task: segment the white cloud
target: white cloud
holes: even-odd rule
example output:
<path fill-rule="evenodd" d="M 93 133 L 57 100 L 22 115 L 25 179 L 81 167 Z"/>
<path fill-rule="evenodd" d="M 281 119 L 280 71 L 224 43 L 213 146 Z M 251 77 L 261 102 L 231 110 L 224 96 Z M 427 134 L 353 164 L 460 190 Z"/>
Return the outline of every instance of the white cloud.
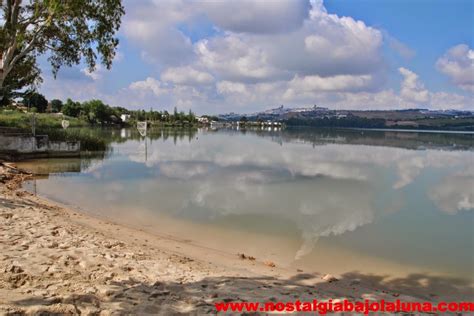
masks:
<path fill-rule="evenodd" d="M 401 67 L 400 66 L 399 71 L 403 75 L 403 80 L 401 84 L 401 89 L 400 93 L 402 97 L 409 101 L 417 102 L 420 103 L 424 103 L 428 102 L 429 98 L 429 92 L 425 88 L 423 84 L 417 79 L 419 78 L 417 74 L 405 68 Z"/>
<path fill-rule="evenodd" d="M 412 157 L 407 157 L 397 162 L 398 175 L 399 179 L 393 186 L 394 189 L 399 189 L 404 187 L 413 182 L 414 179 L 419 175 L 421 171 L 425 166 L 425 158 L 418 155 Z"/>
<path fill-rule="evenodd" d="M 299 28 L 307 17 L 310 7 L 310 2 L 307 0 L 275 0 L 271 1 L 259 0 L 229 0 L 225 1 L 203 1 L 200 4 L 210 19 L 219 27 L 223 29 L 235 32 L 256 33 L 270 33 L 289 32 Z"/>
<path fill-rule="evenodd" d="M 381 51 L 382 41 L 382 33 L 378 30 L 367 26 L 364 22 L 356 20 L 350 17 L 342 17 L 332 14 L 328 14 L 322 6 L 315 6 L 311 11 L 311 19 L 307 21 L 299 34 L 283 40 L 277 44 L 291 44 L 285 47 L 289 50 L 274 50 L 276 60 L 283 64 L 294 65 L 288 68 L 304 74 L 316 74 L 322 76 L 345 74 L 367 74 L 379 71 L 383 66 L 383 59 Z M 301 49 L 295 56 L 290 51 Z M 286 58 L 283 53 L 290 53 Z"/>
<path fill-rule="evenodd" d="M 474 107 L 473 99 L 469 97 L 462 95 L 454 93 L 440 92 L 434 92 L 430 93 L 431 99 L 431 107 L 435 109 L 473 109 Z"/>
<path fill-rule="evenodd" d="M 192 43 L 175 25 L 192 16 L 193 12 L 188 9 L 187 2 L 183 0 L 171 1 L 166 0 L 162 1 L 158 1 L 146 0 L 138 2 L 128 0 L 125 5 L 128 13 L 124 16 L 122 31 L 127 38 L 142 49 L 142 58 L 148 62 L 160 65 L 181 65 L 189 61 L 193 57 L 192 48 Z"/>
<path fill-rule="evenodd" d="M 191 85 L 202 85 L 200 84 L 206 85 L 211 83 L 215 80 L 212 75 L 206 72 L 200 71 L 188 66 L 182 67 L 170 68 L 166 69 L 161 75 L 161 79 L 164 81 L 168 81 L 176 84 Z"/>
<path fill-rule="evenodd" d="M 442 211 L 448 214 L 455 214 L 461 211 L 474 211 L 474 170 L 472 167 L 463 173 L 447 176 L 441 183 L 437 185 L 428 192 L 429 197 L 440 209 Z"/>
<path fill-rule="evenodd" d="M 154 95 L 157 96 L 161 95 L 167 92 L 167 90 L 160 81 L 157 80 L 151 77 L 147 77 L 144 81 L 140 81 L 134 82 L 130 84 L 129 89 L 133 91 L 144 92 L 153 92 Z"/>
<path fill-rule="evenodd" d="M 97 65 L 94 71 L 91 71 L 87 68 L 85 68 L 81 69 L 81 72 L 88 77 L 95 81 L 102 79 L 103 76 L 105 71 L 104 67 L 100 65 Z"/>
<path fill-rule="evenodd" d="M 268 61 L 268 52 L 258 45 L 250 44 L 245 37 L 239 36 L 234 34 L 230 34 L 222 38 L 221 37 L 208 40 L 203 40 L 196 44 L 195 49 L 198 59 L 198 65 L 215 73 L 220 78 L 226 80 L 253 82 L 278 78 L 284 72 L 271 65 Z"/>
<path fill-rule="evenodd" d="M 297 90 L 306 91 L 339 91 L 362 90 L 368 87 L 372 84 L 373 78 L 371 75 L 339 75 L 328 77 L 323 77 L 315 75 L 302 77 L 297 76 L 289 82 L 289 88 L 293 91 Z"/>
<path fill-rule="evenodd" d="M 170 110 L 176 106 L 180 110 L 186 111 L 190 109 L 195 110 L 201 108 L 201 105 L 206 104 L 206 106 L 212 105 L 214 101 L 209 99 L 210 92 L 210 88 L 206 86 L 196 86 L 185 84 L 176 84 L 159 80 L 148 76 L 145 80 L 132 82 L 127 88 L 121 90 L 115 95 L 109 98 L 111 104 L 142 108 L 148 106 L 163 110 Z"/>
<path fill-rule="evenodd" d="M 411 48 L 404 43 L 400 41 L 392 36 L 387 33 L 389 32 L 384 32 L 384 36 L 388 43 L 391 49 L 392 49 L 405 59 L 409 59 L 413 58 L 416 54 L 416 52 Z"/>
<path fill-rule="evenodd" d="M 460 44 L 449 49 L 442 57 L 437 60 L 436 65 L 437 69 L 452 79 L 452 82 L 461 88 L 468 91 L 474 92 L 474 51 L 464 44 Z"/>
<path fill-rule="evenodd" d="M 237 82 L 226 81 L 222 81 L 218 83 L 217 84 L 217 91 L 222 94 L 243 94 L 247 93 L 247 90 L 245 85 L 241 83 Z"/>
<path fill-rule="evenodd" d="M 103 93 L 102 88 L 110 89 L 105 83 L 110 74 L 99 68 L 94 74 L 84 70 L 68 75 L 79 77 L 76 82 L 61 79 L 68 73 L 60 71 L 61 81 L 45 80 L 43 87 L 48 97 L 84 99 L 101 98 L 113 105 L 166 108 L 171 109 L 175 106 L 185 109 L 192 108 L 198 113 L 220 113 L 232 111 L 251 112 L 282 104 L 290 107 L 316 104 L 333 108 L 357 109 L 366 108 L 382 109 L 405 108 L 422 106 L 443 109 L 473 109 L 472 99 L 462 94 L 428 91 L 416 73 L 404 67 L 397 69 L 403 76 L 399 93 L 385 86 L 390 69 L 385 59 L 382 46 L 385 39 L 394 50 L 407 57 L 413 53 L 408 47 L 384 32 L 353 18 L 328 14 L 322 1 L 312 0 L 310 7 L 306 0 L 260 0 L 230 1 L 148 0 L 138 1 L 125 0 L 126 11 L 121 32 L 127 43 L 135 46 L 144 60 L 155 67 L 143 70 L 144 76 L 114 93 Z M 459 45 L 449 51 L 437 63 L 438 69 L 450 75 L 456 83 L 469 91 L 472 86 L 472 51 L 465 45 Z M 192 41 L 182 26 L 202 20 L 211 24 L 213 34 L 193 34 Z M 116 62 L 122 58 L 119 52 Z"/>

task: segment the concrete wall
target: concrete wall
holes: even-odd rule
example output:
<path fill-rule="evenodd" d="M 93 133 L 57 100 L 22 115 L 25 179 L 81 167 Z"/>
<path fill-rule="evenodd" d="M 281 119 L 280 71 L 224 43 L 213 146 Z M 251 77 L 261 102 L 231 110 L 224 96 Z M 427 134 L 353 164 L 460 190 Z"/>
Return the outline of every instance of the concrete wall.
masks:
<path fill-rule="evenodd" d="M 24 155 L 29 157 L 37 155 L 42 157 L 47 156 L 72 156 L 80 154 L 80 142 L 58 141 L 50 141 L 47 135 L 34 136 L 25 134 L 11 135 L 4 135 L 0 134 L 0 153 L 10 156 L 20 156 Z"/>

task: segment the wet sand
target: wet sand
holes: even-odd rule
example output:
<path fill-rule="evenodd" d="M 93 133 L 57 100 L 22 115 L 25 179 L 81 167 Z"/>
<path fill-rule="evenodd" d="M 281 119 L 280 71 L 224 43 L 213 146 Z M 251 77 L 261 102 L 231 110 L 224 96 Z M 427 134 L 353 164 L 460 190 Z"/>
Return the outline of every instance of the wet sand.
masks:
<path fill-rule="evenodd" d="M 194 314 L 215 313 L 214 302 L 229 301 L 305 301 L 348 298 L 353 300 L 374 299 L 414 301 L 473 298 L 472 286 L 464 280 L 416 275 L 386 281 L 384 276 L 353 272 L 335 276 L 337 281 L 325 277 L 324 271 L 317 272 L 287 269 L 276 266 L 266 258 L 250 258 L 237 254 L 199 246 L 187 240 L 152 234 L 81 213 L 28 193 L 21 188 L 21 184 L 27 177 L 8 167 L 0 165 L 0 277 L 0 314 L 35 314 L 44 313 L 106 315 L 119 313 L 128 314 Z M 444 294 L 436 293 L 436 289 L 444 289 Z"/>

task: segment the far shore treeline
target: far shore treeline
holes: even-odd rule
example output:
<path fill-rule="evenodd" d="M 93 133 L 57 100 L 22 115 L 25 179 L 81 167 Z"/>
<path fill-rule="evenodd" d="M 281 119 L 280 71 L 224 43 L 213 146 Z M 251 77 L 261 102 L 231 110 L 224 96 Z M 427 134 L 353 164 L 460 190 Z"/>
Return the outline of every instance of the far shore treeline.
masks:
<path fill-rule="evenodd" d="M 108 147 L 107 141 L 92 129 L 79 127 L 123 127 L 136 126 L 136 121 L 146 121 L 152 126 L 191 128 L 198 124 L 196 115 L 191 111 L 180 111 L 175 107 L 173 112 L 151 110 L 131 110 L 121 107 L 113 107 L 97 99 L 81 102 L 68 99 L 64 101 L 56 99 L 49 101 L 41 94 L 34 92 L 24 96 L 21 100 L 10 102 L 6 105 L 0 106 L 0 133 L 24 133 L 31 134 L 33 130 L 33 116 L 36 135 L 48 135 L 50 140 L 61 141 L 81 141 L 81 152 L 105 152 Z M 69 128 L 65 130 L 61 127 L 63 119 L 69 121 Z"/>
<path fill-rule="evenodd" d="M 64 101 L 57 99 L 49 101 L 42 95 L 36 92 L 24 97 L 22 101 L 9 104 L 0 108 L 0 126 L 11 127 L 26 127 L 24 123 L 29 124 L 28 113 L 40 113 L 36 116 L 39 124 L 48 127 L 60 127 L 60 119 L 69 119 L 72 127 L 85 126 L 129 126 L 134 125 L 138 121 L 146 121 L 150 124 L 158 124 L 168 126 L 189 126 L 197 124 L 197 117 L 190 109 L 188 112 L 180 111 L 175 107 L 173 112 L 152 110 L 130 110 L 123 107 L 118 107 L 110 106 L 102 101 L 97 99 L 82 102 L 74 101 L 69 98 Z"/>

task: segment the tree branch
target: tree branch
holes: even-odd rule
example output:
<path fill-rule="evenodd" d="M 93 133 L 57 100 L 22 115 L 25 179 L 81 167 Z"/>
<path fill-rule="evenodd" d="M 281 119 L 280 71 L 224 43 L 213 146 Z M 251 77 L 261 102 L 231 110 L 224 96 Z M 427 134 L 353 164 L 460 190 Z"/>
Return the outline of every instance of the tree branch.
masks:
<path fill-rule="evenodd" d="M 11 21 L 12 29 L 16 29 L 16 26 L 18 19 L 20 5 L 22 0 L 13 0 L 14 2 L 12 13 L 12 17 Z"/>
<path fill-rule="evenodd" d="M 19 59 L 23 57 L 28 53 L 32 51 L 34 47 L 34 45 L 38 36 L 41 32 L 44 27 L 45 24 L 42 25 L 38 27 L 38 28 L 33 35 L 30 41 L 26 46 L 19 54 L 14 57 L 10 63 L 10 65 L 14 65 Z"/>

